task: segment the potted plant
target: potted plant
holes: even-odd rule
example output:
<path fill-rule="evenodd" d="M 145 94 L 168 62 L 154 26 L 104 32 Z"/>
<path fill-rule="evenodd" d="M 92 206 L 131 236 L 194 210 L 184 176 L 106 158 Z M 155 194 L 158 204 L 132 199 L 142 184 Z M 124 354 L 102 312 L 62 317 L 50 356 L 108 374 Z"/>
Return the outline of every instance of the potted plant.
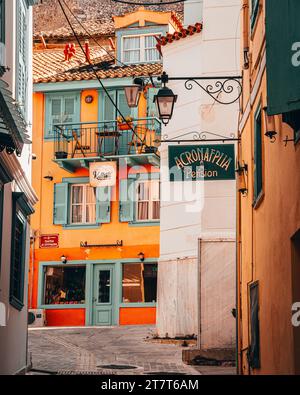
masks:
<path fill-rule="evenodd" d="M 126 121 L 125 123 L 122 117 L 119 117 L 117 118 L 118 128 L 120 131 L 131 130 L 133 127 L 133 118 L 131 116 L 127 116 L 125 119 Z"/>
<path fill-rule="evenodd" d="M 56 151 L 55 154 L 55 158 L 58 159 L 66 159 L 68 157 L 68 153 L 64 151 Z"/>

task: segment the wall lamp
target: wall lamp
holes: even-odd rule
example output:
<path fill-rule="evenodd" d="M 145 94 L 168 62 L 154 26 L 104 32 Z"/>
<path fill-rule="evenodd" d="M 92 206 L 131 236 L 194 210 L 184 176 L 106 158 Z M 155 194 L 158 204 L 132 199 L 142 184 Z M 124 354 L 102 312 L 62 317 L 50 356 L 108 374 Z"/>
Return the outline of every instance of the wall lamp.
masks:
<path fill-rule="evenodd" d="M 53 176 L 47 175 L 49 176 L 45 176 L 44 179 L 51 181 L 53 181 L 54 177 L 53 179 Z"/>
<path fill-rule="evenodd" d="M 61 261 L 63 264 L 67 264 L 68 261 L 66 256 L 64 255 L 61 256 Z"/>
<path fill-rule="evenodd" d="M 238 162 L 237 170 L 236 171 L 239 176 L 239 187 L 238 191 L 244 196 L 246 196 L 248 192 L 248 189 L 246 183 L 246 177 L 248 174 L 248 165 L 244 163 L 242 165 Z"/>
<path fill-rule="evenodd" d="M 145 254 L 142 252 L 141 251 L 138 255 L 139 258 L 141 262 L 144 262 L 145 260 Z"/>
<path fill-rule="evenodd" d="M 276 135 L 277 135 L 275 123 L 275 119 L 274 115 L 270 116 L 267 112 L 267 107 L 265 107 L 263 108 L 265 115 L 265 123 L 266 131 L 265 136 L 269 138 L 271 141 L 271 143 L 274 143 L 276 140 Z"/>

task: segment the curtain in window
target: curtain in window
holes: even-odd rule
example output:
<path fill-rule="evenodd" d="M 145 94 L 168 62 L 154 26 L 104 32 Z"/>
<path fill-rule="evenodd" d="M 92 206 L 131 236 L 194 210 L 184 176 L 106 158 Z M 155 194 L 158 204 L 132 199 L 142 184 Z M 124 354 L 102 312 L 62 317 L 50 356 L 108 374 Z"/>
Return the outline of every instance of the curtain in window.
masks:
<path fill-rule="evenodd" d="M 148 62 L 157 61 L 161 58 L 160 57 L 159 53 L 156 47 L 156 41 L 155 36 L 145 36 L 145 61 Z"/>
<path fill-rule="evenodd" d="M 124 62 L 128 63 L 132 63 L 139 62 L 140 60 L 140 37 L 126 37 L 128 38 L 124 38 Z"/>
<path fill-rule="evenodd" d="M 160 186 L 159 182 L 152 182 L 152 214 L 153 220 L 159 220 L 160 218 Z"/>
<path fill-rule="evenodd" d="M 82 211 L 83 203 L 83 187 L 81 186 L 73 186 L 72 189 L 72 223 L 82 223 L 83 221 Z"/>
<path fill-rule="evenodd" d="M 96 221 L 96 189 L 92 187 L 87 186 L 86 189 L 86 223 L 95 223 Z"/>
<path fill-rule="evenodd" d="M 138 220 L 148 220 L 149 218 L 149 209 L 150 191 L 149 184 L 148 182 L 144 182 L 139 184 L 138 189 Z"/>

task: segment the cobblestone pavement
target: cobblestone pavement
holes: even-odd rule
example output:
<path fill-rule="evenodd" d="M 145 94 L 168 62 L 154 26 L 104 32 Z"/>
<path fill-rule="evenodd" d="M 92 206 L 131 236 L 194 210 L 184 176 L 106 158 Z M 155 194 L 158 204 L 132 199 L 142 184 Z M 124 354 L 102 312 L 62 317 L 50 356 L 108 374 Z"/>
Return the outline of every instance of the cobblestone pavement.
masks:
<path fill-rule="evenodd" d="M 71 374 L 77 372 L 84 374 L 129 374 L 136 375 L 162 373 L 170 373 L 192 375 L 201 375 L 199 371 L 190 366 L 186 365 L 182 362 L 182 352 L 183 348 L 177 345 L 146 342 L 153 335 L 155 328 L 150 326 L 135 326 L 107 328 L 75 328 L 53 329 L 49 328 L 36 330 L 37 329 L 29 329 L 29 351 L 32 357 L 33 370 L 62 374 Z M 116 370 L 106 365 L 123 365 L 132 369 Z"/>

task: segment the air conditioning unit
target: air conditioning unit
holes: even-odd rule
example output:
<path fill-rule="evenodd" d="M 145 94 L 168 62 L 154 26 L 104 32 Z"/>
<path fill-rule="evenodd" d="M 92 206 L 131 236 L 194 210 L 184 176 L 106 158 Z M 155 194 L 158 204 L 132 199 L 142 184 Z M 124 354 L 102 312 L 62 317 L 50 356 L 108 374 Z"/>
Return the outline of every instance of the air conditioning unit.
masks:
<path fill-rule="evenodd" d="M 28 313 L 28 326 L 31 328 L 36 327 L 44 327 L 46 324 L 46 317 L 45 310 L 39 309 L 30 309 Z"/>

